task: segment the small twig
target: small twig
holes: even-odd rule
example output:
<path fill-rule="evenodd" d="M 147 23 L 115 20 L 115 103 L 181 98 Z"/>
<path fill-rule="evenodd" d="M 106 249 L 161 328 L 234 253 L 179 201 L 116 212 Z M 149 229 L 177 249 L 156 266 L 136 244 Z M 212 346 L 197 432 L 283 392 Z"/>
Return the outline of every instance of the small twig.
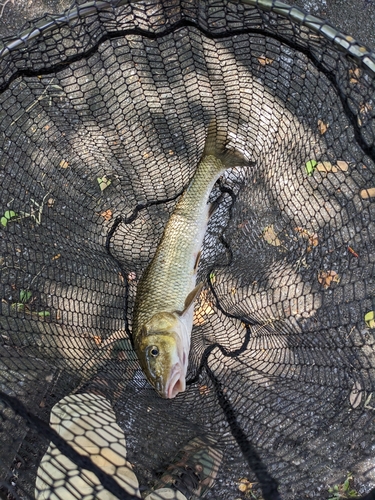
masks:
<path fill-rule="evenodd" d="M 41 273 L 45 270 L 47 266 L 45 264 L 41 269 L 34 277 L 31 281 L 27 289 L 28 291 L 33 283 Z"/>
<path fill-rule="evenodd" d="M 18 218 L 18 220 L 29 217 L 35 220 L 35 221 L 39 226 L 41 223 L 41 219 L 43 210 L 45 203 L 46 198 L 50 195 L 49 191 L 43 198 L 41 204 L 40 204 L 33 199 L 30 199 L 31 203 L 38 208 L 35 210 L 31 209 L 29 213 L 23 211 L 19 211 L 21 217 Z"/>
<path fill-rule="evenodd" d="M 346 339 L 350 338 L 349 337 L 355 329 L 357 327 L 353 326 L 350 331 L 346 336 Z"/>
<path fill-rule="evenodd" d="M 0 18 L 2 18 L 6 5 L 11 1 L 14 6 L 15 0 L 5 0 L 4 4 L 1 6 L 0 11 Z"/>

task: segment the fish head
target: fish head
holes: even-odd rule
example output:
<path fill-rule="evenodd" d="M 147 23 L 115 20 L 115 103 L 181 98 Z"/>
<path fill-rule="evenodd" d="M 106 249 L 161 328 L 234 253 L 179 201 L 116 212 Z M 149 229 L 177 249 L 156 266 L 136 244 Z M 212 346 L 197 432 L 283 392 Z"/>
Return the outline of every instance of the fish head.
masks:
<path fill-rule="evenodd" d="M 190 344 L 190 335 L 186 335 L 186 326 L 177 313 L 173 313 L 162 312 L 156 314 L 146 323 L 142 326 L 142 339 L 138 347 L 138 356 L 143 370 L 148 380 L 162 398 L 173 398 L 180 392 L 185 391 L 186 385 L 186 376 Z"/>

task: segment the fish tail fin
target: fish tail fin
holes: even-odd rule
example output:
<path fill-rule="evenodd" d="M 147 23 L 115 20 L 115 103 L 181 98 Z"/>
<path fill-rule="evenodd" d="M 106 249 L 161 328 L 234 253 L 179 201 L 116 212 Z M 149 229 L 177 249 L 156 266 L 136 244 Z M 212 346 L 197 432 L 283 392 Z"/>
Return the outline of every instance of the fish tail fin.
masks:
<path fill-rule="evenodd" d="M 241 153 L 238 151 L 234 151 L 226 149 L 227 136 L 224 130 L 218 127 L 216 119 L 212 119 L 209 124 L 206 141 L 203 153 L 203 157 L 208 156 L 214 156 L 220 160 L 226 169 L 238 166 L 248 166 L 252 163 Z"/>

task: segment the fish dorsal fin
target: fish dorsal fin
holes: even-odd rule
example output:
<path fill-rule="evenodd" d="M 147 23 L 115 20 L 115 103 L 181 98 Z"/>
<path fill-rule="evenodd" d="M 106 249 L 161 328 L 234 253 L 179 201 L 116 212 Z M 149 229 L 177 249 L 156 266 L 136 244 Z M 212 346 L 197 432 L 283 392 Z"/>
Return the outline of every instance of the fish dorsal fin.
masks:
<path fill-rule="evenodd" d="M 183 311 L 179 313 L 182 316 L 188 313 L 193 306 L 194 308 L 194 303 L 196 299 L 199 295 L 203 287 L 203 282 L 200 282 L 188 295 L 185 300 L 184 309 Z"/>

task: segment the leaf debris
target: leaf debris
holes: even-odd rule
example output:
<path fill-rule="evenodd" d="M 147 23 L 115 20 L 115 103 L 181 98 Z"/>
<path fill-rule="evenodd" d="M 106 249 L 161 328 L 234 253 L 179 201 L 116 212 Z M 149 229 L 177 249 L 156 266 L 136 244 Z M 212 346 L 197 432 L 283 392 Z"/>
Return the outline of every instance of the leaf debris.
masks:
<path fill-rule="evenodd" d="M 323 121 L 319 119 L 318 122 L 318 128 L 321 135 L 325 134 L 325 133 L 330 125 L 323 122 Z"/>
<path fill-rule="evenodd" d="M 359 256 L 349 245 L 348 247 L 348 251 L 357 258 L 359 258 Z"/>
<path fill-rule="evenodd" d="M 350 83 L 358 83 L 359 79 L 361 75 L 361 70 L 358 68 L 354 68 L 356 69 L 350 69 L 349 71 L 350 79 Z"/>
<path fill-rule="evenodd" d="M 308 240 L 308 243 L 307 252 L 309 252 L 315 247 L 318 245 L 319 241 L 317 233 L 312 233 L 310 232 L 306 229 L 302 227 L 298 226 L 299 227 L 295 227 L 295 232 L 296 230 L 299 234 L 299 235 Z"/>
<path fill-rule="evenodd" d="M 318 163 L 316 160 L 312 159 L 312 160 L 307 161 L 305 165 L 306 171 L 308 175 L 312 175 Z"/>
<path fill-rule="evenodd" d="M 106 221 L 110 220 L 112 218 L 113 212 L 109 209 L 105 211 L 104 211 L 101 213 L 100 214 Z"/>
<path fill-rule="evenodd" d="M 12 210 L 8 210 L 6 211 L 5 211 L 4 215 L 0 220 L 2 226 L 6 227 L 8 223 L 8 222 L 17 217 L 17 214 Z"/>
<path fill-rule="evenodd" d="M 375 311 L 370 311 L 365 314 L 364 319 L 367 326 L 371 329 L 375 328 Z"/>
<path fill-rule="evenodd" d="M 207 396 L 209 394 L 210 390 L 208 386 L 206 385 L 199 385 L 199 392 L 201 396 Z"/>
<path fill-rule="evenodd" d="M 259 56 L 261 57 L 257 58 L 259 63 L 263 66 L 271 64 L 275 61 L 274 60 L 270 58 L 268 58 L 264 56 Z"/>
<path fill-rule="evenodd" d="M 243 477 L 239 479 L 238 487 L 239 491 L 246 494 L 250 492 L 252 489 L 255 483 L 250 482 L 248 479 Z"/>
<path fill-rule="evenodd" d="M 333 282 L 338 283 L 340 282 L 340 277 L 337 273 L 336 271 L 332 270 L 326 271 L 321 269 L 318 273 L 318 280 L 320 284 L 322 284 L 325 289 L 329 288 Z"/>
<path fill-rule="evenodd" d="M 99 184 L 100 190 L 103 191 L 111 184 L 111 180 L 105 175 L 102 177 L 98 177 L 97 180 Z"/>
<path fill-rule="evenodd" d="M 65 169 L 69 167 L 69 163 L 65 160 L 62 160 L 59 165 L 61 168 Z"/>

